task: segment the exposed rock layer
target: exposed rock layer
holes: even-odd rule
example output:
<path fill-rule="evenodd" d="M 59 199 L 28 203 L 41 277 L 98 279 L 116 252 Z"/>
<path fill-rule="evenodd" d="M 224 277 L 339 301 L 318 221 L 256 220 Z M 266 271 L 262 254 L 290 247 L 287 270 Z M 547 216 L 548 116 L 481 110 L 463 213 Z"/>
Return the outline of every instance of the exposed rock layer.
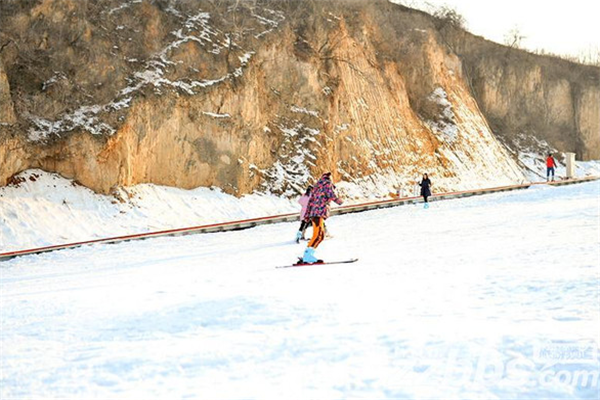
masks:
<path fill-rule="evenodd" d="M 575 152 L 581 160 L 600 159 L 600 68 L 576 64 L 554 57 L 533 55 L 522 51 L 505 47 L 482 39 L 461 31 L 455 31 L 448 35 L 452 47 L 463 61 L 473 88 L 474 95 L 495 132 L 503 137 L 512 146 L 520 134 L 531 135 L 544 140 L 561 151 Z"/>
<path fill-rule="evenodd" d="M 35 168 L 58 172 L 104 194 L 116 186 L 147 182 L 180 187 L 217 186 L 237 195 L 258 189 L 293 195 L 316 174 L 329 169 L 342 180 L 362 182 L 374 176 L 386 176 L 392 186 L 408 181 L 423 171 L 433 173 L 440 188 L 470 187 L 521 181 L 524 177 L 495 134 L 514 146 L 510 138 L 521 132 L 538 135 L 560 150 L 575 150 L 584 157 L 596 157 L 600 151 L 598 117 L 598 68 L 568 64 L 578 75 L 554 68 L 545 58 L 523 55 L 527 62 L 501 56 L 496 50 L 480 57 L 477 46 L 491 46 L 481 39 L 438 31 L 432 17 L 386 2 L 296 2 L 118 1 L 80 2 L 73 0 L 21 1 L 2 2 L 0 52 L 0 123 L 0 184 L 22 169 Z"/>

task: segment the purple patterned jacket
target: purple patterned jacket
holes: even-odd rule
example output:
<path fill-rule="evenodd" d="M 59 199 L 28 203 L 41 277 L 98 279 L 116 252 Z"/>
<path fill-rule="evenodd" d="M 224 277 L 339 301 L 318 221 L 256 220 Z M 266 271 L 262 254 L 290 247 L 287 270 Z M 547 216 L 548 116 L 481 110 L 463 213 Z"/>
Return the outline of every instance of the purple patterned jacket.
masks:
<path fill-rule="evenodd" d="M 337 197 L 334 191 L 334 187 L 330 178 L 330 174 L 327 173 L 322 176 L 314 187 L 311 193 L 310 198 L 305 215 L 306 220 L 315 217 L 319 217 L 328 218 L 329 214 L 328 208 L 330 201 L 334 201 L 338 204 L 342 204 L 342 200 Z"/>

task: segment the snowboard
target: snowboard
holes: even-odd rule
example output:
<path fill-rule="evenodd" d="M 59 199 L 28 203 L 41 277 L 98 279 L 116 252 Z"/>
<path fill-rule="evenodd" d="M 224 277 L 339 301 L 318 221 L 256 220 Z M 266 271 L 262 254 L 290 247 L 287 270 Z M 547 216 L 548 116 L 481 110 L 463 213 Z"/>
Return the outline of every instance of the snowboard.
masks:
<path fill-rule="evenodd" d="M 301 262 L 301 261 L 295 264 L 282 266 L 278 266 L 275 268 L 290 268 L 294 267 L 315 266 L 325 265 L 340 264 L 353 263 L 357 261 L 358 261 L 358 257 L 353 259 L 343 260 L 326 262 L 306 263 Z"/>

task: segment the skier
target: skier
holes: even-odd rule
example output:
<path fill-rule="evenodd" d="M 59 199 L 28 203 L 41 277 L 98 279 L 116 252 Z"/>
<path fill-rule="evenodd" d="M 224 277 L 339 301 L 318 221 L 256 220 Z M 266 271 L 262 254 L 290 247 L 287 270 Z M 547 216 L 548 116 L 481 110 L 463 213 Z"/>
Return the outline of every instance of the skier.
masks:
<path fill-rule="evenodd" d="M 296 236 L 296 243 L 299 243 L 300 239 L 304 240 L 305 232 L 310 222 L 306 217 L 306 212 L 308 204 L 310 198 L 310 194 L 314 186 L 309 185 L 306 190 L 304 194 L 299 198 L 298 203 L 302 206 L 300 216 L 301 224 Z"/>
<path fill-rule="evenodd" d="M 424 173 L 421 182 L 419 182 L 419 186 L 421 187 L 420 194 L 424 199 L 424 208 L 429 208 L 428 199 L 429 196 L 431 196 L 431 190 L 430 192 L 431 182 L 427 173 Z"/>
<path fill-rule="evenodd" d="M 547 157 L 546 161 L 547 171 L 547 181 L 549 181 L 550 177 L 550 173 L 552 176 L 552 181 L 554 181 L 554 173 L 556 165 L 556 163 L 551 153 Z"/>
<path fill-rule="evenodd" d="M 313 230 L 313 234 L 302 257 L 302 262 L 310 264 L 323 261 L 316 258 L 314 254 L 316 249 L 323 240 L 325 235 L 324 228 L 324 221 L 329 217 L 329 203 L 333 201 L 340 205 L 344 202 L 335 194 L 334 187 L 331 181 L 331 173 L 328 172 L 323 174 L 312 190 L 305 217 L 312 222 Z"/>

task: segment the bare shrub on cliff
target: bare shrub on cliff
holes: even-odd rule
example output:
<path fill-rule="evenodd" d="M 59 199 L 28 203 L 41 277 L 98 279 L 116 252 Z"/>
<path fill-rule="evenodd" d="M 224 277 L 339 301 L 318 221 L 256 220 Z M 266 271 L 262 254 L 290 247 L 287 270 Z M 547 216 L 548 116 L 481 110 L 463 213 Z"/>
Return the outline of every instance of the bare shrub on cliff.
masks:
<path fill-rule="evenodd" d="M 466 19 L 455 9 L 449 6 L 445 5 L 433 11 L 433 16 L 435 20 L 436 27 L 440 30 L 442 30 L 449 27 L 459 29 L 466 29 Z"/>
<path fill-rule="evenodd" d="M 577 58 L 577 62 L 585 65 L 600 66 L 600 47 L 595 47 L 590 46 L 588 49 L 580 52 Z"/>
<path fill-rule="evenodd" d="M 528 52 L 536 55 L 553 58 L 570 62 L 583 65 L 590 66 L 600 67 L 600 48 L 593 50 L 591 47 L 589 50 L 580 52 L 579 55 L 558 54 L 544 49 L 524 50 Z"/>
<path fill-rule="evenodd" d="M 521 48 L 522 41 L 526 38 L 521 32 L 519 27 L 518 26 L 514 26 L 504 37 L 504 44 L 512 48 Z"/>

